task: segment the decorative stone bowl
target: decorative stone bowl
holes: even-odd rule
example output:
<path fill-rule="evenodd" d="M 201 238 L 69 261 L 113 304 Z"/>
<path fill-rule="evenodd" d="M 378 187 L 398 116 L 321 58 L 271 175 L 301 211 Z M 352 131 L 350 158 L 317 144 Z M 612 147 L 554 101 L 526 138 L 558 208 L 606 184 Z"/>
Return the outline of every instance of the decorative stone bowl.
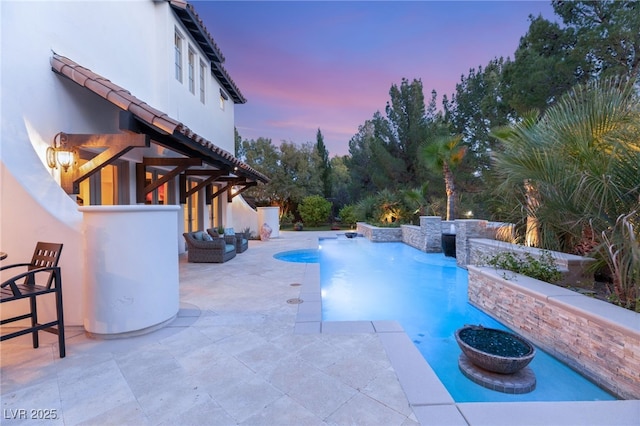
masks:
<path fill-rule="evenodd" d="M 473 364 L 483 369 L 500 374 L 512 374 L 526 367 L 534 357 L 536 351 L 532 344 L 523 338 L 510 332 L 481 326 L 467 325 L 455 331 L 455 338 L 462 351 Z"/>
<path fill-rule="evenodd" d="M 357 232 L 345 232 L 345 236 L 348 238 L 353 238 L 357 236 Z"/>

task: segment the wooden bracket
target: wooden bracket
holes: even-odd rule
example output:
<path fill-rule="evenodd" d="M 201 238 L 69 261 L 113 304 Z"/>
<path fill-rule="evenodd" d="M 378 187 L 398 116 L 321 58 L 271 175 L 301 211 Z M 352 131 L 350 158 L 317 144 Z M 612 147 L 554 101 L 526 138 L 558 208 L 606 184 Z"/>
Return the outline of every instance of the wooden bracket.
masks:
<path fill-rule="evenodd" d="M 136 163 L 136 203 L 145 203 L 146 195 L 162 185 L 180 175 L 187 169 L 192 166 L 202 166 L 202 160 L 197 158 L 150 158 L 144 157 L 142 163 Z M 151 182 L 148 186 L 146 183 L 146 166 L 174 166 L 175 168 L 167 172 L 160 178 Z"/>
<path fill-rule="evenodd" d="M 100 171 L 104 167 L 112 163 L 120 157 L 132 149 L 138 147 L 146 147 L 150 146 L 150 139 L 148 135 L 132 133 L 127 132 L 118 134 L 69 134 L 61 133 L 61 139 L 70 147 L 74 150 L 74 158 L 78 159 L 78 148 L 107 148 L 105 150 L 86 163 L 79 167 L 72 167 L 69 171 L 61 173 L 61 187 L 69 194 L 79 194 L 79 183 Z"/>
<path fill-rule="evenodd" d="M 230 183 L 231 188 L 232 187 L 234 186 L 238 186 L 242 187 L 240 188 L 235 191 L 229 192 L 228 197 L 228 202 L 232 202 L 233 198 L 239 195 L 243 192 L 252 187 L 257 185 L 257 182 L 253 181 L 248 182 L 246 181 L 239 181 L 232 184 Z"/>

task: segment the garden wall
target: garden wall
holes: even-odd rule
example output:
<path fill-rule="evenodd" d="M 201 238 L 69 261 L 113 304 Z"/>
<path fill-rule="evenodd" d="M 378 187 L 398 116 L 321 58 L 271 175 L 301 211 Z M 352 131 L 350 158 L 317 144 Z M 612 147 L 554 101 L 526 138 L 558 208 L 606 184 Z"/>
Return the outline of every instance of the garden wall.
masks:
<path fill-rule="evenodd" d="M 357 230 L 358 234 L 361 234 L 366 238 L 373 242 L 402 242 L 402 229 L 399 227 L 376 227 L 363 222 L 357 222 Z"/>
<path fill-rule="evenodd" d="M 505 242 L 483 238 L 472 238 L 468 240 L 469 248 L 469 264 L 476 265 L 485 265 L 487 260 L 501 252 L 510 252 L 516 254 L 523 254 L 527 253 L 535 258 L 539 258 L 544 250 Z M 553 251 L 546 251 L 552 256 L 558 269 L 563 274 L 562 284 L 567 285 L 591 285 L 593 281 L 593 273 L 589 272 L 588 268 L 595 260 L 591 258 Z"/>
<path fill-rule="evenodd" d="M 507 280 L 503 278 L 504 271 L 497 271 L 493 268 L 469 266 L 469 302 L 530 340 L 535 344 L 560 359 L 604 388 L 624 399 L 640 399 L 640 314 L 554 285 L 516 274 L 513 279 Z"/>

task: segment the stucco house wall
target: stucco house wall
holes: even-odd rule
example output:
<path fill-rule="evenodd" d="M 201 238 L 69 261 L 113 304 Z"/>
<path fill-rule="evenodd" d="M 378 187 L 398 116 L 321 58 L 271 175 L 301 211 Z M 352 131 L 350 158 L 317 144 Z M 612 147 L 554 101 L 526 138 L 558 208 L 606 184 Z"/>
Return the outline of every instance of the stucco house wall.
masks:
<path fill-rule="evenodd" d="M 133 1 L 64 1 L 42 2 L 0 1 L 1 67 L 0 186 L 0 249 L 10 255 L 5 262 L 16 263 L 30 260 L 36 241 L 62 242 L 64 246 L 60 263 L 63 273 L 65 319 L 67 325 L 82 325 L 84 267 L 83 256 L 82 216 L 75 201 L 59 185 L 60 170 L 50 170 L 46 164 L 45 154 L 56 133 L 119 133 L 118 107 L 52 71 L 50 62 L 53 52 L 67 57 L 103 76 L 154 107 L 183 122 L 191 129 L 223 149 L 234 152 L 234 104 L 232 100 L 226 102 L 224 110 L 219 107 L 220 84 L 211 73 L 207 72 L 205 105 L 201 103 L 198 89 L 194 95 L 189 90 L 185 70 L 182 84 L 174 78 L 174 32 L 177 27 L 198 56 L 196 64 L 203 59 L 209 68 L 209 61 L 190 36 L 166 1 L 137 0 Z M 132 149 L 122 159 L 136 163 L 150 153 L 162 155 L 163 149 L 157 148 Z M 176 243 L 183 250 L 180 221 Z M 44 306 L 43 315 L 53 311 L 53 306 Z M 131 203 L 135 205 L 135 191 L 131 190 Z"/>

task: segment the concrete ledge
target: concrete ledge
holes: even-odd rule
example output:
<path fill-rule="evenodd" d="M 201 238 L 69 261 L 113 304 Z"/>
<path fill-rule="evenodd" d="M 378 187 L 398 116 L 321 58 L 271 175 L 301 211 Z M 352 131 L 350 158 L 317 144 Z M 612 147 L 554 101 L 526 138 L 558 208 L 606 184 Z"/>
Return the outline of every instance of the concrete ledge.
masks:
<path fill-rule="evenodd" d="M 632 401 L 552 402 L 474 403 L 458 403 L 457 407 L 470 425 L 515 426 L 524 425 L 537 426 L 560 425 L 579 425 L 583 426 L 600 425 L 637 426 L 640 422 L 640 401 Z"/>

